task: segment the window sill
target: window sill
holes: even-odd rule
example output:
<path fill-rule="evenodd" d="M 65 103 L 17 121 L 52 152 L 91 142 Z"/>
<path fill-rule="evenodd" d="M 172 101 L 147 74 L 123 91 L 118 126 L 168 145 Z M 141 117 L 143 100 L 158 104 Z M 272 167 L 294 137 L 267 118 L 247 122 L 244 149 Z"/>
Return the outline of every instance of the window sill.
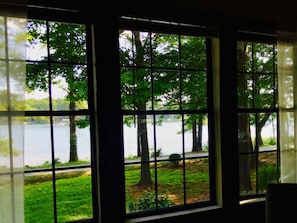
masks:
<path fill-rule="evenodd" d="M 253 204 L 259 202 L 265 202 L 266 198 L 264 197 L 260 197 L 262 198 L 257 198 L 244 200 L 240 201 L 240 205 L 246 205 Z"/>
<path fill-rule="evenodd" d="M 168 213 L 155 215 L 144 217 L 142 217 L 130 219 L 125 220 L 125 223 L 139 223 L 150 222 L 154 222 L 154 220 L 158 220 L 163 219 L 170 218 L 178 216 L 194 214 L 201 212 L 205 212 L 210 211 L 221 209 L 221 207 L 216 205 L 217 206 L 213 206 L 202 208 L 200 208 L 188 210 L 180 211 L 172 213 Z"/>

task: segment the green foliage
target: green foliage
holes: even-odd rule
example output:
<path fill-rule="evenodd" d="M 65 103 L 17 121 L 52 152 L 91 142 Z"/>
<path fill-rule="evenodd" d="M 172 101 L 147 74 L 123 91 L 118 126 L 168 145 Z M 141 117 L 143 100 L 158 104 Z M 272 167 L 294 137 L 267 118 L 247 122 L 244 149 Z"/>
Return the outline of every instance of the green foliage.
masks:
<path fill-rule="evenodd" d="M 28 91 L 33 91 L 37 90 L 51 93 L 51 86 L 57 86 L 66 93 L 65 98 L 52 100 L 52 110 L 58 110 L 73 111 L 79 109 L 86 109 L 88 98 L 88 80 L 87 57 L 87 41 L 86 36 L 87 34 L 86 25 L 73 23 L 53 22 L 45 23 L 44 21 L 34 20 L 28 20 L 27 27 L 27 31 L 28 49 L 45 49 L 50 46 L 50 55 L 46 54 L 46 50 L 40 58 L 36 58 L 37 62 L 32 62 L 26 63 L 26 87 Z M 71 155 L 70 160 L 77 161 L 77 143 L 74 128 L 70 128 L 71 141 L 70 146 Z M 49 111 L 49 96 L 44 101 L 43 106 L 37 108 L 32 102 L 29 106 L 29 110 L 36 111 Z M 80 129 L 88 126 L 88 120 L 79 119 L 76 123 L 74 118 L 68 118 L 71 126 L 77 125 Z M 49 56 L 51 61 L 50 72 L 48 67 Z"/>
<path fill-rule="evenodd" d="M 276 140 L 274 138 L 270 138 L 269 145 L 276 145 Z"/>
<path fill-rule="evenodd" d="M 208 145 L 204 145 L 203 147 L 203 151 L 210 151 L 208 149 Z"/>
<path fill-rule="evenodd" d="M 165 208 L 170 206 L 174 203 L 166 196 L 158 196 L 157 201 L 156 199 L 156 195 L 153 193 L 149 191 L 146 191 L 143 197 L 139 197 L 137 200 L 128 202 L 128 209 L 130 212 L 134 212 L 152 209 L 156 209 L 156 203 L 158 208 Z"/>
<path fill-rule="evenodd" d="M 277 181 L 277 175 L 278 177 L 277 170 L 277 166 L 275 165 L 269 165 L 271 166 L 263 167 L 259 168 L 258 178 L 259 180 L 258 184 L 259 190 L 265 190 L 267 186 L 268 183 L 276 183 Z"/>
<path fill-rule="evenodd" d="M 87 116 L 83 119 L 80 119 L 76 120 L 76 126 L 79 128 L 84 128 L 88 126 L 89 126 L 90 122 L 89 116 Z"/>
<path fill-rule="evenodd" d="M 169 108 L 176 109 L 179 103 L 180 97 L 180 84 L 178 75 L 173 69 L 179 66 L 183 68 L 196 70 L 183 73 L 183 109 L 201 109 L 206 108 L 206 65 L 206 42 L 204 37 L 191 36 L 181 35 L 181 36 L 169 34 L 143 32 L 126 30 L 122 30 L 119 37 L 120 43 L 120 62 L 122 67 L 121 76 L 122 108 L 127 109 L 135 110 L 151 108 L 153 103 L 155 109 Z M 158 72 L 151 73 L 146 67 L 150 66 L 152 61 L 155 67 L 168 68 Z M 145 68 L 133 70 L 126 68 L 135 63 L 137 66 Z M 152 102 L 151 88 L 152 84 L 152 74 L 154 85 L 154 101 Z M 124 120 L 124 123 L 127 124 L 134 120 L 130 118 Z M 131 49 L 130 45 L 137 45 Z"/>
<path fill-rule="evenodd" d="M 44 167 L 51 167 L 52 165 L 50 161 L 46 161 L 41 165 Z M 55 158 L 54 162 L 56 166 L 56 164 L 61 164 L 60 158 Z"/>
<path fill-rule="evenodd" d="M 68 83 L 64 87 L 64 91 L 68 93 L 66 99 L 70 102 L 86 101 L 88 95 L 87 88 L 88 79 L 87 76 L 87 67 L 84 65 L 78 65 L 86 63 L 86 28 L 84 25 L 76 24 L 53 22 L 46 24 L 44 22 L 36 20 L 28 20 L 28 34 L 29 48 L 40 47 L 46 47 L 50 42 L 52 51 L 50 56 L 52 61 L 66 62 L 59 65 L 55 65 L 51 66 L 51 82 L 49 82 L 48 75 L 48 65 L 45 63 L 32 63 L 27 64 L 27 71 L 26 84 L 28 89 L 33 90 L 38 89 L 42 91 L 47 91 L 49 88 L 49 83 L 57 85 L 63 79 Z M 45 31 L 47 29 L 48 24 L 50 32 L 48 37 Z M 42 60 L 47 61 L 49 56 L 43 56 Z M 67 62 L 75 63 L 77 64 L 71 65 L 67 64 Z"/>
<path fill-rule="evenodd" d="M 152 152 L 151 157 L 156 157 L 154 156 L 159 157 L 160 157 L 162 153 L 162 149 L 160 147 L 159 150 L 158 148 L 156 152 Z"/>
<path fill-rule="evenodd" d="M 173 153 L 169 155 L 169 161 L 175 165 L 176 166 L 178 166 L 179 160 L 180 162 L 181 155 L 177 153 Z"/>
<path fill-rule="evenodd" d="M 9 92 L 9 97 L 8 96 L 8 92 L 6 88 L 5 90 L 0 90 L 0 110 L 3 111 L 11 110 L 12 111 L 23 111 L 24 109 L 25 104 L 24 99 L 23 91 L 22 91 L 18 93 Z M 8 97 L 9 98 L 9 103 L 8 101 Z"/>
<path fill-rule="evenodd" d="M 11 151 L 10 148 L 10 144 L 9 139 L 4 139 L 4 138 L 0 136 L 0 156 L 9 156 Z M 14 148 L 12 148 L 12 152 L 14 156 L 17 156 L 21 154 L 21 152 Z"/>

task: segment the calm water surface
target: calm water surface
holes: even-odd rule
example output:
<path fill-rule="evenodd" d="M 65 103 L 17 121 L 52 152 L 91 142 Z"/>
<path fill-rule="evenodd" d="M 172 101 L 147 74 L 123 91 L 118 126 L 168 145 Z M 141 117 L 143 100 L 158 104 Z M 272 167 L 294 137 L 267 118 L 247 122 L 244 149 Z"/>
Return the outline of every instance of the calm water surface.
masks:
<path fill-rule="evenodd" d="M 25 125 L 24 158 L 25 165 L 38 165 L 51 160 L 51 149 L 50 125 Z M 180 125 L 176 123 L 167 123 L 156 128 L 156 148 L 161 150 L 162 155 L 168 155 L 172 153 L 182 153 L 182 145 L 183 139 L 180 133 Z M 69 159 L 69 126 L 65 125 L 56 125 L 54 128 L 54 136 L 53 141 L 55 156 L 62 162 L 67 162 Z M 90 136 L 89 127 L 82 129 L 77 129 L 77 145 L 78 155 L 80 160 L 90 160 Z M 125 157 L 137 155 L 137 145 L 136 128 L 124 126 L 124 153 Z M 149 147 L 152 153 L 154 148 L 153 139 L 154 137 L 152 125 L 148 125 L 148 135 Z M 185 147 L 186 151 L 191 151 L 192 139 L 191 133 L 187 132 L 184 137 Z M 203 131 L 204 135 L 204 143 L 207 143 L 207 138 L 206 131 Z"/>

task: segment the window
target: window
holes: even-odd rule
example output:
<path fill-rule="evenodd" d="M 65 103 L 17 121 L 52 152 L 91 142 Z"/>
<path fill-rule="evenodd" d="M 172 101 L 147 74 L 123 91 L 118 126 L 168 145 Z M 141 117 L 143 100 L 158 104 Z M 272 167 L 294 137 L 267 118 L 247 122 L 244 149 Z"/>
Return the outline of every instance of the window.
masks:
<path fill-rule="evenodd" d="M 24 34 L 26 30 L 26 19 L 23 17 L 19 18 L 14 15 L 10 15 L 6 16 L 5 13 L 0 15 L 0 198 L 0 216 L 1 222 L 16 222 L 16 220 L 22 219 L 24 214 L 23 210 L 24 202 L 24 198 L 23 194 L 24 186 L 23 182 L 24 178 L 23 173 L 23 156 L 24 152 L 23 143 L 24 128 L 23 130 L 24 113 L 25 73 L 26 37 Z"/>
<path fill-rule="evenodd" d="M 242 40 L 237 42 L 238 59 L 237 64 L 238 83 L 237 87 L 238 123 L 238 143 L 239 165 L 239 183 L 241 199 L 258 196 L 264 196 L 266 189 L 268 183 L 278 182 L 278 125 L 278 103 L 276 55 L 276 44 L 272 37 L 262 36 L 256 39 Z"/>
<path fill-rule="evenodd" d="M 90 30 L 87 24 L 70 23 L 45 20 L 30 19 L 28 23 L 27 74 L 26 83 L 28 90 L 26 97 L 25 152 L 25 223 L 38 222 L 42 223 L 65 222 L 90 219 L 94 217 L 93 211 L 95 199 L 93 199 L 92 161 L 93 153 L 91 139 L 91 129 L 90 122 L 93 118 L 90 108 L 92 85 L 92 67 L 89 60 L 90 49 L 88 37 Z"/>
<path fill-rule="evenodd" d="M 232 24 L 221 24 L 213 29 L 208 25 L 198 26 L 188 17 L 183 19 L 188 23 L 178 23 L 164 15 L 155 16 L 155 20 L 144 19 L 137 13 L 121 13 L 130 16 L 105 15 L 91 24 L 70 16 L 61 15 L 54 20 L 50 9 L 48 15 L 29 20 L 28 27 L 27 87 L 30 92 L 26 94 L 25 159 L 25 212 L 26 222 L 76 222 L 136 222 L 144 216 L 148 223 L 156 216 L 165 216 L 159 222 L 167 222 L 167 216 L 178 214 L 181 221 L 194 218 L 203 221 L 211 221 L 219 216 L 227 216 L 242 200 L 264 196 L 267 183 L 279 181 L 279 142 L 276 54 L 275 40 L 267 36 L 242 32 L 238 36 Z M 96 73 L 93 69 L 91 51 L 95 53 Z M 109 26 L 103 26 L 108 18 Z M 95 44 L 90 46 L 90 37 Z M 41 139 L 42 143 L 35 146 Z"/>
<path fill-rule="evenodd" d="M 201 36 L 201 28 L 181 25 L 171 25 L 160 22 L 151 22 L 122 18 L 121 23 L 123 27 L 119 32 L 120 67 L 122 119 L 123 123 L 123 143 L 124 151 L 126 212 L 128 216 L 146 214 L 154 214 L 159 212 L 207 205 L 215 202 L 212 137 L 210 133 L 213 128 L 213 117 L 212 94 L 209 86 L 212 86 L 211 51 L 210 37 L 206 36 L 207 30 Z M 188 29 L 188 32 L 181 32 Z"/>

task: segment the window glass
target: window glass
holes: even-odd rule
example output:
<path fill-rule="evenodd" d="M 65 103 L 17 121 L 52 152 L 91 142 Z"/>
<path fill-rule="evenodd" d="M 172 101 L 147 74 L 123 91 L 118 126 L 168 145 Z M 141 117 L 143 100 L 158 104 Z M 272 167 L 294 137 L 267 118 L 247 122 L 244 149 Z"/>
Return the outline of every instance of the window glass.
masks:
<path fill-rule="evenodd" d="M 87 25 L 39 20 L 28 20 L 27 45 L 27 77 L 26 82 L 27 86 L 26 101 L 26 112 L 25 135 L 24 139 L 25 143 L 25 201 L 26 223 L 33 222 L 47 223 L 52 222 L 69 222 L 93 218 L 93 202 L 91 168 L 91 153 L 90 114 L 88 100 L 88 95 L 89 86 L 88 79 L 87 46 Z"/>
<path fill-rule="evenodd" d="M 209 140 L 209 130 L 211 122 L 211 109 L 208 105 L 208 85 L 207 48 L 207 37 L 170 33 L 142 31 L 131 29 L 119 30 L 119 46 L 121 73 L 121 100 L 123 123 L 124 159 L 125 170 L 126 214 L 143 213 L 148 210 L 153 212 L 168 210 L 173 207 L 186 208 L 193 204 L 197 206 L 210 201 L 214 192 L 210 188 L 213 183 L 210 169 Z"/>
<path fill-rule="evenodd" d="M 278 113 L 277 108 L 278 106 L 277 97 L 276 49 L 275 44 L 262 42 L 244 41 L 238 41 L 238 89 L 237 94 L 238 98 L 237 102 L 238 106 L 238 141 L 239 163 L 239 185 L 241 198 L 248 196 L 256 196 L 264 194 L 268 183 L 278 182 L 278 164 L 277 160 L 278 142 L 277 144 L 278 136 Z"/>

